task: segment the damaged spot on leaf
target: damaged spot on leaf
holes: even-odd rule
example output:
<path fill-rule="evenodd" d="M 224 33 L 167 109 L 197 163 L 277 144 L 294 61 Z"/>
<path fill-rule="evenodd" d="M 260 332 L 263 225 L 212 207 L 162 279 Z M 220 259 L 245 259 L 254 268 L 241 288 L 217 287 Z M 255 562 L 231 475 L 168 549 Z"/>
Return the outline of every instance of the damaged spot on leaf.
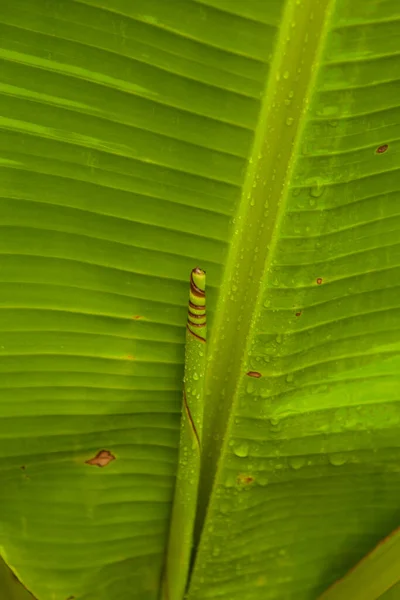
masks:
<path fill-rule="evenodd" d="M 139 315 L 135 315 L 132 317 L 134 320 L 138 320 L 143 318 L 143 317 Z"/>
<path fill-rule="evenodd" d="M 127 354 L 126 358 L 125 356 L 126 360 L 135 360 L 135 357 L 134 356 L 129 354 L 128 356 Z"/>
<path fill-rule="evenodd" d="M 102 450 L 98 452 L 96 456 L 86 461 L 85 462 L 90 465 L 94 466 L 103 467 L 107 466 L 111 461 L 115 460 L 116 457 L 110 452 L 107 450 Z"/>
<path fill-rule="evenodd" d="M 388 144 L 383 144 L 376 149 L 376 153 L 379 154 L 386 152 L 388 149 Z"/>
<path fill-rule="evenodd" d="M 243 474 L 239 474 L 237 478 L 237 483 L 243 485 L 249 485 L 254 482 L 254 477 L 250 475 Z"/>
<path fill-rule="evenodd" d="M 260 378 L 262 376 L 260 372 L 253 371 L 249 371 L 248 373 L 247 371 L 247 375 L 251 377 Z"/>
<path fill-rule="evenodd" d="M 319 277 L 318 279 L 317 277 L 316 283 L 319 285 L 321 285 L 323 281 L 321 277 Z"/>

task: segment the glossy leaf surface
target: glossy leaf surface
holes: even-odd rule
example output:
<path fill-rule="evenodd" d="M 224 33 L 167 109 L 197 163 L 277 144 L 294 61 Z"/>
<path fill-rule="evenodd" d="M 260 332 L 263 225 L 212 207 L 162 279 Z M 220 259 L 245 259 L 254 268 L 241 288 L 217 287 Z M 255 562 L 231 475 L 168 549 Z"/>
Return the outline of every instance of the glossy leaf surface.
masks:
<path fill-rule="evenodd" d="M 197 264 L 207 271 L 210 349 L 204 429 L 204 452 L 196 540 L 197 548 L 188 600 L 314 599 L 398 526 L 400 481 L 399 142 L 399 8 L 396 0 L 245 0 L 14 0 L 0 10 L 0 254 L 0 468 L 0 554 L 38 600 L 155 600 L 159 594 L 175 480 L 180 421 L 188 277 Z"/>

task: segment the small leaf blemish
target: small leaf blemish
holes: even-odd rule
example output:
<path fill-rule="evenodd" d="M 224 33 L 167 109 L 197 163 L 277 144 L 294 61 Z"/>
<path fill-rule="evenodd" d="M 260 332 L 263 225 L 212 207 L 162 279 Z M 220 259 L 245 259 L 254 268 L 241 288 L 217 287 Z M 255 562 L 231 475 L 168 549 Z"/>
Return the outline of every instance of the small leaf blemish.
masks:
<path fill-rule="evenodd" d="M 107 466 L 111 461 L 115 460 L 116 457 L 110 452 L 107 450 L 100 450 L 96 455 L 96 456 L 84 462 L 86 463 L 86 464 L 94 466 L 103 467 Z"/>
<path fill-rule="evenodd" d="M 258 378 L 262 377 L 262 374 L 259 372 L 254 371 L 250 371 L 246 373 L 248 374 L 247 375 L 251 377 Z"/>
<path fill-rule="evenodd" d="M 254 477 L 250 475 L 243 474 L 239 474 L 237 478 L 237 483 L 243 485 L 249 485 L 254 482 Z"/>
<path fill-rule="evenodd" d="M 303 311 L 299 311 L 295 313 L 296 318 L 297 317 L 301 316 L 302 312 Z"/>
<path fill-rule="evenodd" d="M 383 144 L 376 149 L 376 153 L 379 154 L 385 153 L 388 149 L 388 144 Z"/>
<path fill-rule="evenodd" d="M 321 277 L 319 277 L 318 279 L 317 277 L 316 283 L 319 285 L 321 285 L 323 281 Z"/>

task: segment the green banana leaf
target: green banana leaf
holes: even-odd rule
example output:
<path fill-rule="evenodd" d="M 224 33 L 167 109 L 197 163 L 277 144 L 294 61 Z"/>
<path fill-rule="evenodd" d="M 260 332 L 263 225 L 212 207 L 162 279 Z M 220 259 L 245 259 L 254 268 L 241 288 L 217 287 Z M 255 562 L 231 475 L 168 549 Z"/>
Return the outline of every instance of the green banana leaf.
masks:
<path fill-rule="evenodd" d="M 400 597 L 400 573 L 399 569 L 400 561 L 400 530 L 398 529 L 385 539 L 353 569 L 342 579 L 337 582 L 321 595 L 320 600 L 377 600 L 392 600 Z"/>
<path fill-rule="evenodd" d="M 400 318 L 399 167 L 400 105 L 399 4 L 395 0 L 11 0 L 0 8 L 0 373 L 0 556 L 37 600 L 157 600 L 161 589 L 177 465 L 189 273 L 197 265 L 207 271 L 209 358 L 207 371 L 203 456 L 192 568 L 187 593 L 188 600 L 314 600 L 396 527 L 400 519 Z M 2 597 L 13 599 L 5 576 Z"/>
<path fill-rule="evenodd" d="M 382 595 L 379 600 L 398 600 L 399 597 L 400 599 L 400 583 L 398 583 Z"/>
<path fill-rule="evenodd" d="M 33 597 L 30 593 L 18 580 L 13 572 L 9 568 L 5 562 L 0 557 L 0 584 L 1 598 L 5 600 L 33 600 Z"/>

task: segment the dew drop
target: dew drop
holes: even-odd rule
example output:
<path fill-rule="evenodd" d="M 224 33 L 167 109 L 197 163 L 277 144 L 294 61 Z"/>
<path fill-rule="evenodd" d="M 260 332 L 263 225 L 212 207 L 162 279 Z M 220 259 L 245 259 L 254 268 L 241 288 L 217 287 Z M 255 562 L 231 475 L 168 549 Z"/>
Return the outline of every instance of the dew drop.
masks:
<path fill-rule="evenodd" d="M 225 487 L 230 488 L 234 487 L 236 484 L 236 478 L 234 474 L 233 473 L 229 473 L 226 478 L 225 481 Z"/>
<path fill-rule="evenodd" d="M 268 484 L 269 480 L 267 477 L 263 475 L 259 475 L 257 478 L 257 483 L 262 486 L 264 486 Z"/>
<path fill-rule="evenodd" d="M 301 469 L 306 463 L 306 459 L 304 457 L 300 456 L 294 456 L 289 458 L 289 465 L 290 465 L 292 469 L 297 470 Z"/>
<path fill-rule="evenodd" d="M 345 453 L 334 453 L 330 455 L 329 456 L 329 462 L 334 466 L 340 466 L 344 465 L 347 461 L 347 457 Z"/>
<path fill-rule="evenodd" d="M 219 511 L 223 514 L 227 514 L 231 511 L 231 507 L 230 503 L 226 502 L 221 502 L 221 503 L 219 506 Z"/>
<path fill-rule="evenodd" d="M 254 385 L 252 381 L 249 381 L 247 384 L 246 389 L 247 393 L 252 394 L 254 391 Z"/>
<path fill-rule="evenodd" d="M 323 193 L 325 189 L 322 183 L 320 182 L 316 182 L 310 189 L 310 194 L 313 198 L 317 198 L 321 196 Z"/>
<path fill-rule="evenodd" d="M 248 456 L 249 450 L 248 444 L 245 442 L 241 443 L 240 443 L 235 446 L 234 447 L 233 451 L 236 456 L 244 458 Z"/>

